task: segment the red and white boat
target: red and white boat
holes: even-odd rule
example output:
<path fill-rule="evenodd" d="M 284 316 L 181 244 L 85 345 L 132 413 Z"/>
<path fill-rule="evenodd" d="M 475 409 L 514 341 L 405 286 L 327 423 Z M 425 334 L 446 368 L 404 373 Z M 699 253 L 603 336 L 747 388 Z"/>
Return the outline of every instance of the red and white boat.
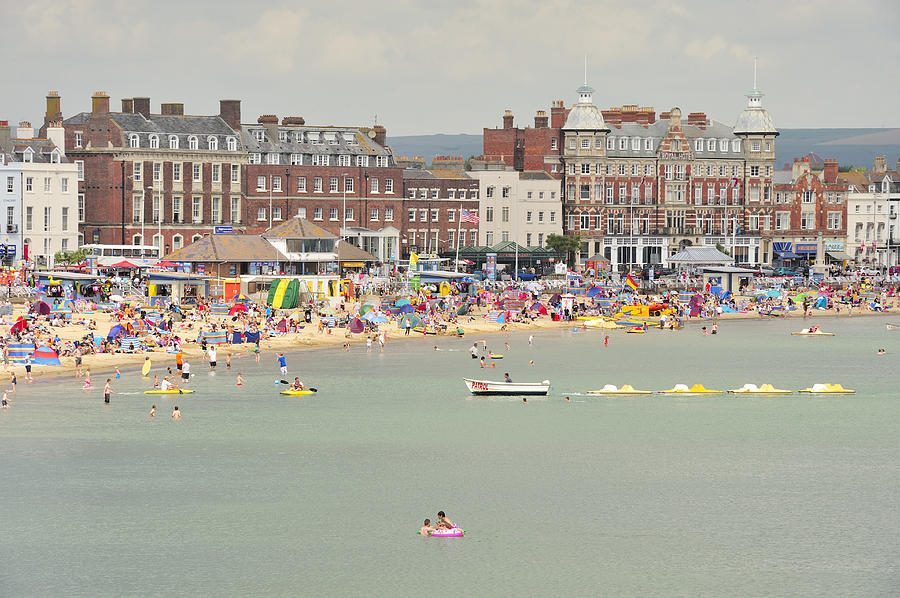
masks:
<path fill-rule="evenodd" d="M 480 380 L 464 378 L 466 385 L 471 393 L 475 395 L 547 395 L 550 388 L 550 381 L 518 383 L 514 382 Z"/>

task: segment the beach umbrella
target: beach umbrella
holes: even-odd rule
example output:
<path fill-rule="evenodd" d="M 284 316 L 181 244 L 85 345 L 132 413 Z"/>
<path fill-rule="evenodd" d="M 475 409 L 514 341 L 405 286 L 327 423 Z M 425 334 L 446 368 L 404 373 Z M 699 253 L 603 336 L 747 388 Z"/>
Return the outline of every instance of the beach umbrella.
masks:
<path fill-rule="evenodd" d="M 395 303 L 395 306 L 400 307 L 407 305 L 410 305 L 410 300 L 406 298 L 400 298 L 402 299 L 398 299 Z"/>
<path fill-rule="evenodd" d="M 369 322 L 376 323 L 384 323 L 389 321 L 390 320 L 386 317 L 382 315 L 375 315 L 374 317 L 370 318 Z"/>
<path fill-rule="evenodd" d="M 374 306 L 370 304 L 365 304 L 360 307 L 359 312 L 359 316 L 363 316 L 370 312 L 374 309 Z"/>
<path fill-rule="evenodd" d="M 419 326 L 421 320 L 416 316 L 411 314 L 407 314 L 398 319 L 398 326 L 401 328 L 405 328 L 408 322 L 412 328 Z"/>
<path fill-rule="evenodd" d="M 162 268 L 172 268 L 177 267 L 177 264 L 167 261 L 162 261 L 158 263 L 157 262 L 156 266 Z"/>
<path fill-rule="evenodd" d="M 774 290 L 770 290 L 765 294 L 769 297 L 775 298 L 781 296 L 781 292 L 773 289 Z"/>
<path fill-rule="evenodd" d="M 15 323 L 11 326 L 10 331 L 12 333 L 20 330 L 24 331 L 27 327 L 28 322 L 26 318 L 20 316 Z"/>
<path fill-rule="evenodd" d="M 237 303 L 231 307 L 228 312 L 229 315 L 234 315 L 237 313 L 246 313 L 247 309 L 245 305 L 241 303 Z"/>
<path fill-rule="evenodd" d="M 50 305 L 42 301 L 40 301 L 32 305 L 31 311 L 38 313 L 40 315 L 46 315 L 50 314 L 51 310 Z"/>

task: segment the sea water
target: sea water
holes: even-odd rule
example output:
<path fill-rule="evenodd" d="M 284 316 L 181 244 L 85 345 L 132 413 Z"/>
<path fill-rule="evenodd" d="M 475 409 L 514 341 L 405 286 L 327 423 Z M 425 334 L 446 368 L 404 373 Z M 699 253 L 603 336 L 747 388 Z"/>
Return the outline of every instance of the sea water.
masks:
<path fill-rule="evenodd" d="M 149 382 L 132 371 L 113 381 L 112 403 L 104 407 L 99 389 L 105 376 L 95 375 L 95 391 L 86 395 L 71 375 L 21 384 L 13 408 L 0 414 L 0 596 L 778 596 L 785 595 L 884 596 L 900 594 L 900 465 L 900 399 L 897 384 L 900 332 L 887 332 L 882 317 L 818 321 L 833 338 L 790 337 L 789 332 L 808 326 L 802 319 L 722 322 L 716 336 L 704 336 L 696 324 L 678 332 L 552 331 L 537 333 L 530 347 L 527 330 L 486 337 L 489 350 L 506 355 L 494 369 L 480 369 L 467 350 L 475 339 L 424 338 L 389 343 L 384 354 L 360 346 L 288 353 L 288 372 L 320 390 L 314 397 L 282 397 L 274 354 L 242 355 L 210 375 L 205 364 L 193 363 L 192 396 L 142 395 Z M 850 396 L 671 397 L 597 398 L 583 393 L 609 383 L 651 390 L 701 383 L 712 389 L 738 388 L 746 382 L 796 389 L 833 381 L 858 391 Z M 505 371 L 516 381 L 552 380 L 549 397 L 474 398 L 467 393 L 463 376 L 500 380 Z M 469 533 L 462 539 L 422 538 L 415 530 L 440 509 Z M 184 414 L 180 422 L 170 420 L 176 403 Z M 238 370 L 249 382 L 235 387 Z"/>

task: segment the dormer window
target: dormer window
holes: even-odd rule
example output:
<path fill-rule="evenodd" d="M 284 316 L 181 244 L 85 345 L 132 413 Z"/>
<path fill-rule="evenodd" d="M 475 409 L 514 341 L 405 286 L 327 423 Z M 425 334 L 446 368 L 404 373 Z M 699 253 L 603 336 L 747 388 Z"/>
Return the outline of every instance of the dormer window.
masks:
<path fill-rule="evenodd" d="M 741 151 L 741 147 L 740 140 L 734 139 L 736 140 L 732 140 L 732 152 L 733 152 L 737 153 Z"/>
<path fill-rule="evenodd" d="M 28 163 L 32 163 L 33 161 L 33 150 L 30 149 L 32 148 L 27 148 L 23 153 L 23 162 Z"/>
<path fill-rule="evenodd" d="M 236 151 L 237 149 L 237 142 L 235 137 L 228 137 L 226 140 L 226 146 L 228 151 Z"/>
<path fill-rule="evenodd" d="M 253 133 L 254 137 L 257 142 L 261 142 L 265 141 L 265 134 L 264 130 L 260 129 L 258 129 L 253 131 Z"/>
<path fill-rule="evenodd" d="M 644 149 L 648 151 L 652 150 L 653 148 L 653 139 L 649 137 L 645 139 L 644 145 Z"/>
<path fill-rule="evenodd" d="M 60 152 L 56 149 L 54 149 L 50 154 L 50 162 L 53 163 L 60 163 Z"/>
<path fill-rule="evenodd" d="M 158 149 L 159 147 L 159 137 L 156 135 L 150 135 L 149 138 L 149 145 L 151 149 Z"/>
<path fill-rule="evenodd" d="M 278 134 L 278 138 L 280 142 L 287 142 L 288 140 L 288 131 L 279 131 Z"/>
<path fill-rule="evenodd" d="M 611 150 L 615 149 L 615 137 L 609 136 L 611 137 L 607 137 L 607 150 Z"/>
<path fill-rule="evenodd" d="M 211 150 L 217 150 L 218 148 L 218 141 L 217 137 L 213 136 L 209 136 L 207 139 L 208 149 Z"/>
<path fill-rule="evenodd" d="M 722 152 L 727 152 L 728 150 L 728 142 L 726 139 L 722 139 L 719 143 L 719 150 Z"/>
<path fill-rule="evenodd" d="M 619 150 L 623 150 L 627 149 L 628 143 L 628 137 L 621 137 L 619 140 Z"/>
<path fill-rule="evenodd" d="M 696 140 L 695 141 L 695 145 L 694 149 L 698 152 L 702 152 L 703 150 L 703 141 L 702 139 L 698 139 Z"/>
<path fill-rule="evenodd" d="M 295 131 L 293 135 L 294 141 L 296 143 L 302 143 L 303 141 L 303 133 L 300 131 Z"/>
<path fill-rule="evenodd" d="M 175 135 L 170 135 L 169 138 L 169 148 L 172 149 L 179 149 L 179 138 Z"/>
<path fill-rule="evenodd" d="M 129 137 L 129 147 L 132 148 L 138 148 L 139 146 L 139 136 L 136 134 L 131 134 Z"/>
<path fill-rule="evenodd" d="M 716 142 L 714 139 L 710 139 L 708 140 L 707 141 L 707 151 L 715 151 L 716 146 Z"/>
<path fill-rule="evenodd" d="M 641 145 L 640 142 L 640 138 L 636 137 L 632 139 L 632 151 L 636 151 L 640 150 Z"/>
<path fill-rule="evenodd" d="M 198 150 L 199 148 L 199 142 L 197 137 L 195 136 L 191 136 L 188 138 L 189 148 L 191 150 Z"/>

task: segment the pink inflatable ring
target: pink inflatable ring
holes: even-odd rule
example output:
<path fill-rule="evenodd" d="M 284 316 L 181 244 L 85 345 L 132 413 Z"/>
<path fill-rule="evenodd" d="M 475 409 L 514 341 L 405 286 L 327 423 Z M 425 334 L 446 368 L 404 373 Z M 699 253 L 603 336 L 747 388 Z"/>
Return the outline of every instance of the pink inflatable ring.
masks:
<path fill-rule="evenodd" d="M 431 532 L 430 537 L 463 537 L 465 533 L 465 530 L 458 528 L 452 528 L 450 529 L 438 529 Z"/>

